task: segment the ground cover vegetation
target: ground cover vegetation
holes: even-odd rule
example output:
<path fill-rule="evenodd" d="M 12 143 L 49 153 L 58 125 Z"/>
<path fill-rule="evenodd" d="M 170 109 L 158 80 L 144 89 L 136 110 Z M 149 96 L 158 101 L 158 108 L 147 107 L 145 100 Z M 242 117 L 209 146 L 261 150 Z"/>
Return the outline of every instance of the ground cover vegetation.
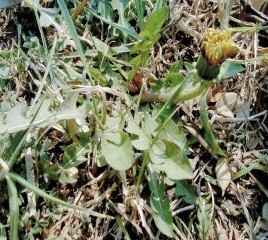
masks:
<path fill-rule="evenodd" d="M 187 240 L 232 239 L 268 239 L 268 191 L 266 186 L 268 169 L 267 140 L 267 64 L 268 60 L 267 39 L 268 8 L 265 1 L 259 1 L 147 0 L 35 0 L 9 1 L 1 0 L 0 5 L 0 78 L 0 239 L 51 239 L 183 239 Z"/>

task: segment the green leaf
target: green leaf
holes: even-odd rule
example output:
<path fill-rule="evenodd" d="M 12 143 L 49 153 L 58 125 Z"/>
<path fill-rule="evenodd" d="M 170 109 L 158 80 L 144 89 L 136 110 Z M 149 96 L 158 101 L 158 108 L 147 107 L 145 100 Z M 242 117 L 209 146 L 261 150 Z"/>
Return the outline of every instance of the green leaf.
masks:
<path fill-rule="evenodd" d="M 175 180 L 191 179 L 192 177 L 192 168 L 186 156 L 184 151 L 180 149 L 177 145 L 171 142 L 166 141 L 162 141 L 162 145 L 160 141 L 159 144 L 154 144 L 153 148 L 149 151 L 152 167 L 156 172 L 164 172 L 167 176 L 169 178 Z"/>
<path fill-rule="evenodd" d="M 166 100 L 165 103 L 159 111 L 159 112 L 156 117 L 165 118 L 166 112 L 170 112 L 175 104 L 185 101 L 193 99 L 200 96 L 203 93 L 207 90 L 209 85 L 199 77 L 196 71 L 191 71 L 189 74 L 184 77 L 180 76 L 178 72 L 178 76 L 172 81 L 174 82 L 172 87 L 164 87 L 161 89 L 161 93 Z M 174 72 L 172 77 L 174 78 Z M 174 84 L 176 80 L 177 84 Z"/>
<path fill-rule="evenodd" d="M 201 240 L 208 240 L 209 232 L 212 228 L 213 230 L 212 221 L 212 214 L 211 216 L 212 211 L 212 207 L 210 203 L 204 198 L 199 198 L 198 201 L 198 210 L 197 215 L 198 219 L 198 223 L 197 227 L 199 232 L 199 236 Z"/>
<path fill-rule="evenodd" d="M 170 120 L 160 131 L 159 135 L 159 139 L 166 140 L 166 141 L 174 143 L 176 145 L 186 154 L 187 148 L 187 140 L 181 123 L 177 124 L 172 120 Z"/>
<path fill-rule="evenodd" d="M 108 1 L 98 1 L 98 5 L 97 9 L 98 7 L 98 12 L 100 15 L 101 16 L 106 19 L 110 21 L 112 21 L 113 12 L 112 9 L 111 3 Z"/>
<path fill-rule="evenodd" d="M 164 24 L 167 20 L 169 15 L 169 9 L 166 7 L 156 10 L 151 16 L 149 16 L 144 25 L 141 34 L 140 32 L 140 36 L 145 38 L 146 39 L 150 39 L 154 40 L 158 34 L 159 34 Z"/>
<path fill-rule="evenodd" d="M 34 120 L 32 122 L 32 118 L 33 110 L 37 106 L 29 107 L 22 103 L 18 103 L 6 113 L 0 113 L 0 134 L 7 133 L 15 133 L 26 129 L 31 126 L 34 127 L 45 127 L 53 124 L 59 121 L 73 119 L 77 120 L 80 124 L 85 121 L 86 113 L 85 105 L 78 107 L 76 105 L 76 97 L 75 95 L 65 101 L 58 110 L 51 110 L 50 107 L 53 103 L 53 99 L 46 99 L 39 110 Z M 16 116 L 16 118 L 13 117 Z"/>
<path fill-rule="evenodd" d="M 207 88 L 207 87 L 206 83 L 202 81 L 200 77 L 195 73 L 197 72 L 191 72 L 193 73 L 189 73 L 185 78 L 185 82 L 184 80 L 182 85 L 181 88 L 181 89 L 175 96 L 173 100 L 173 103 L 176 103 L 193 99 L 200 96 Z"/>
<path fill-rule="evenodd" d="M 31 119 L 30 120 L 28 124 L 25 129 L 26 129 L 22 135 L 22 136 L 11 155 L 9 159 L 9 161 L 8 163 L 10 170 L 15 163 L 16 163 L 19 158 L 19 155 L 22 149 L 23 149 L 24 143 L 26 140 L 27 135 L 29 130 L 33 123 L 35 121 L 38 114 L 39 113 L 40 113 L 41 108 L 43 105 L 44 101 L 41 101 L 39 105 L 36 107 L 32 113 Z M 2 118 L 3 120 L 3 115 L 2 117 L 0 113 L 0 119 Z M 8 117 L 4 120 L 7 120 L 9 115 L 6 116 Z M 18 117 L 17 115 L 15 119 Z M 0 124 L 1 126 L 1 121 Z M 4 121 L 3 123 L 5 123 Z M 10 112 L 9 113 L 10 115 Z M 4 132 L 5 134 L 5 131 Z"/>
<path fill-rule="evenodd" d="M 135 11 L 138 18 L 138 24 L 140 28 L 142 28 L 144 23 L 145 6 L 145 1 L 143 0 L 136 0 L 134 1 Z"/>
<path fill-rule="evenodd" d="M 141 33 L 139 35 L 143 40 L 139 42 L 132 48 L 132 52 L 134 53 L 141 52 L 148 52 L 158 40 L 160 36 L 160 32 L 164 24 L 168 18 L 168 14 L 169 14 L 168 8 L 161 8 L 153 13 L 152 15 L 148 17 L 147 21 L 145 23 Z"/>
<path fill-rule="evenodd" d="M 174 64 L 173 64 L 166 75 L 164 81 L 166 87 L 174 87 L 178 85 L 183 79 L 183 77 L 179 70 L 181 70 L 183 66 L 181 62 L 179 62 Z"/>
<path fill-rule="evenodd" d="M 226 78 L 230 78 L 239 73 L 244 71 L 245 69 L 245 67 L 241 64 L 236 63 L 226 60 L 221 66 L 220 71 L 218 77 L 219 80 L 226 79 Z"/>
<path fill-rule="evenodd" d="M 187 181 L 176 181 L 176 185 L 175 192 L 178 197 L 182 197 L 186 203 L 193 204 L 195 204 L 197 199 L 197 195 L 193 186 L 186 182 Z"/>
<path fill-rule="evenodd" d="M 133 31 L 132 27 L 131 26 L 128 22 L 126 18 L 125 17 L 125 11 L 128 5 L 128 1 L 124 0 L 112 0 L 112 5 L 113 9 L 114 9 L 118 11 L 119 18 L 118 23 L 119 25 L 123 26 L 131 31 Z M 127 35 L 126 33 L 125 35 L 123 31 L 124 36 L 125 37 L 127 37 Z"/>
<path fill-rule="evenodd" d="M 130 168 L 134 162 L 134 153 L 129 136 L 125 133 L 123 131 L 119 131 L 117 132 L 104 135 L 102 140 L 101 147 L 102 153 L 104 156 L 107 163 L 113 168 L 120 171 L 124 171 Z"/>
<path fill-rule="evenodd" d="M 174 236 L 172 225 L 173 221 L 171 212 L 169 202 L 165 195 L 164 183 L 159 181 L 158 177 L 156 173 L 151 173 L 150 176 L 149 182 L 149 186 L 151 191 L 151 195 L 150 202 L 154 213 L 153 216 L 155 223 L 161 232 L 166 235 L 170 237 Z"/>
<path fill-rule="evenodd" d="M 144 119 L 139 119 L 130 117 L 128 121 L 128 125 L 126 129 L 127 132 L 132 134 L 136 136 L 136 138 L 132 141 L 132 145 L 138 150 L 144 151 L 149 149 L 151 145 L 153 135 L 158 126 L 158 124 L 153 117 L 148 114 L 145 114 Z"/>
<path fill-rule="evenodd" d="M 133 65 L 135 71 L 141 66 L 145 65 L 147 62 L 150 56 L 150 50 L 159 39 L 160 38 L 160 34 L 159 34 L 163 25 L 167 19 L 168 17 L 168 12 L 169 14 L 168 8 L 161 8 L 153 13 L 147 20 L 143 27 L 143 28 L 142 32 L 138 35 L 141 37 L 142 41 L 136 42 L 138 43 L 131 48 L 131 53 L 137 55 L 131 60 L 131 64 Z"/>
<path fill-rule="evenodd" d="M 154 210 L 159 213 L 159 214 L 164 221 L 170 224 L 172 223 L 172 217 L 168 200 L 165 195 L 165 192 L 164 185 L 163 181 L 160 182 L 156 173 L 152 173 L 149 180 L 149 184 L 151 192 L 151 203 Z"/>
<path fill-rule="evenodd" d="M 174 234 L 172 225 L 165 222 L 157 213 L 153 212 L 152 213 L 152 214 L 155 224 L 161 233 L 162 233 L 167 236 L 171 238 L 174 238 Z"/>

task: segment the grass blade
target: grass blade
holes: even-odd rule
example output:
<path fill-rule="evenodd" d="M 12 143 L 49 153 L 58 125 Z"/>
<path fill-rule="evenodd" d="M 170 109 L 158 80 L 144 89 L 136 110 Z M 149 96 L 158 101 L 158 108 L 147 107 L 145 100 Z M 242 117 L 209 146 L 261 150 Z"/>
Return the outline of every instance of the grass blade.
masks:
<path fill-rule="evenodd" d="M 142 39 L 136 32 L 132 31 L 125 27 L 119 24 L 112 22 L 109 20 L 105 18 L 98 15 L 93 9 L 90 8 L 88 9 L 91 14 L 105 23 L 108 24 L 124 33 L 132 37 L 136 40 L 142 40 Z M 57 0 L 60 1 L 62 0 Z"/>
<path fill-rule="evenodd" d="M 135 0 L 135 8 L 138 19 L 138 24 L 141 29 L 143 25 L 144 24 L 144 20 L 145 6 L 145 1 L 143 0 Z"/>
<path fill-rule="evenodd" d="M 0 240 L 7 240 L 5 228 L 5 227 L 0 221 Z"/>
<path fill-rule="evenodd" d="M 6 177 L 7 184 L 8 188 L 9 200 L 9 205 L 10 223 L 10 231 L 9 236 L 10 234 L 10 239 L 15 240 L 19 240 L 18 234 L 19 224 L 19 202 L 17 190 L 15 185 L 13 181 L 7 176 Z"/>
<path fill-rule="evenodd" d="M 70 15 L 67 7 L 64 0 L 57 0 L 58 4 L 63 16 L 63 18 L 70 34 L 72 39 L 74 40 L 77 50 L 84 65 L 85 67 L 86 65 L 86 60 L 82 46 L 79 37 L 72 19 Z"/>
<path fill-rule="evenodd" d="M 20 176 L 14 173 L 9 173 L 8 176 L 14 181 L 18 183 L 29 190 L 34 192 L 37 195 L 48 201 L 64 206 L 64 207 L 84 212 L 92 216 L 98 217 L 101 218 L 113 218 L 107 215 L 98 213 L 92 210 L 79 207 L 64 201 L 60 199 L 50 195 L 44 191 L 30 183 Z"/>

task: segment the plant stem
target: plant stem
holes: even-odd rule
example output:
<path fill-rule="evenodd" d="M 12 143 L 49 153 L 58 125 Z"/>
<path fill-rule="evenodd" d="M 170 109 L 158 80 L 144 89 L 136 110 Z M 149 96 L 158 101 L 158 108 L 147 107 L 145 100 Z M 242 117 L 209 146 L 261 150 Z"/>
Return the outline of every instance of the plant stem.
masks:
<path fill-rule="evenodd" d="M 142 163 L 142 164 L 138 177 L 136 185 L 137 189 L 137 193 L 138 192 L 140 191 L 140 187 L 142 180 L 145 170 L 146 167 L 149 162 L 149 152 L 147 151 L 144 152 L 144 157 Z"/>

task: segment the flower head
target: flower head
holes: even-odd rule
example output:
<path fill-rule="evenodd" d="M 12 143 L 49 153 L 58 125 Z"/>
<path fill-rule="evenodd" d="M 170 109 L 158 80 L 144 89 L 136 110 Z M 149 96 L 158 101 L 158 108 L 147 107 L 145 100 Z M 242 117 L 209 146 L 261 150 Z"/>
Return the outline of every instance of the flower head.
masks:
<path fill-rule="evenodd" d="M 217 29 L 210 29 L 212 28 L 208 29 L 204 36 L 201 48 L 203 56 L 207 59 L 208 63 L 212 65 L 217 65 L 223 63 L 225 59 L 234 57 L 238 52 L 238 48 L 235 44 L 231 37 L 231 32 Z"/>

